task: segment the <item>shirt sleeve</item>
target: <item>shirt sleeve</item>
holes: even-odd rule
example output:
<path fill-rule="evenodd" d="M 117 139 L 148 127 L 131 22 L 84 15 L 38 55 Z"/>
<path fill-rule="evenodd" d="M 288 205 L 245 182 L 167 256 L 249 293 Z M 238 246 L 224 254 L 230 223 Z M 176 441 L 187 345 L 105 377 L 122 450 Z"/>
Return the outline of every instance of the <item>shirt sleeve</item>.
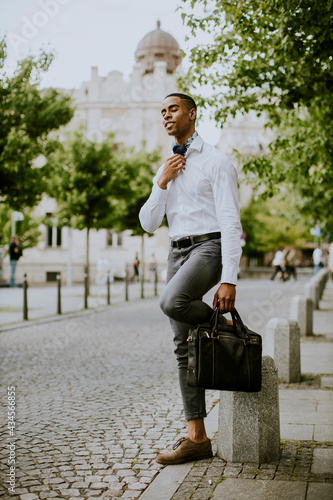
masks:
<path fill-rule="evenodd" d="M 164 165 L 162 165 L 153 180 L 153 187 L 150 196 L 139 212 L 139 218 L 142 228 L 146 231 L 150 233 L 155 231 L 161 224 L 163 220 L 164 216 L 166 212 L 166 204 L 168 193 L 168 189 L 164 189 L 160 188 L 157 182 L 163 169 Z"/>
<path fill-rule="evenodd" d="M 241 242 L 242 227 L 240 221 L 240 215 L 238 197 L 237 174 L 236 169 L 226 157 L 225 161 L 219 160 L 213 167 L 211 174 L 212 189 L 214 197 L 216 213 L 221 233 L 222 255 L 222 270 L 221 283 L 225 283 L 236 284 L 239 267 L 240 258 L 242 253 Z"/>

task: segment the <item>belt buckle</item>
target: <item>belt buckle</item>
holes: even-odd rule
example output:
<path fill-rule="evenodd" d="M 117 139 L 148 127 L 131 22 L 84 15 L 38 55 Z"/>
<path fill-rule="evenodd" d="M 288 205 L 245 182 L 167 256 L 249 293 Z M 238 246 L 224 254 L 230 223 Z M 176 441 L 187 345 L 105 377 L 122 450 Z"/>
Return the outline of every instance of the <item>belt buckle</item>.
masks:
<path fill-rule="evenodd" d="M 190 244 L 189 245 L 185 245 L 185 247 L 188 246 L 190 246 L 191 242 L 193 244 L 193 237 L 189 236 L 181 238 L 180 239 L 173 242 L 173 245 L 177 248 L 184 248 L 183 243 L 188 242 L 190 242 Z"/>
<path fill-rule="evenodd" d="M 185 244 L 185 248 L 194 244 L 193 239 L 193 237 L 191 236 L 186 236 L 188 237 L 184 237 L 179 240 L 178 240 L 180 244 L 179 248 L 182 248 L 182 246 L 181 242 L 187 243 L 189 244 Z"/>

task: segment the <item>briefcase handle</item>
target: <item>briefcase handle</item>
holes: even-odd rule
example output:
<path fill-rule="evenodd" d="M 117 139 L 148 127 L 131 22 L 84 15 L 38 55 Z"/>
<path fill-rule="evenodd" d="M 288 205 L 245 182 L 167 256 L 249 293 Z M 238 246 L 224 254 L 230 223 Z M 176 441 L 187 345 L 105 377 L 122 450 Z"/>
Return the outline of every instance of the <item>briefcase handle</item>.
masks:
<path fill-rule="evenodd" d="M 239 335 L 241 332 L 241 335 L 244 340 L 248 337 L 249 337 L 249 334 L 236 308 L 235 308 L 230 311 L 232 317 L 233 325 L 236 334 Z M 213 326 L 213 332 L 218 329 L 219 304 L 215 310 L 213 314 L 211 322 L 212 322 Z"/>

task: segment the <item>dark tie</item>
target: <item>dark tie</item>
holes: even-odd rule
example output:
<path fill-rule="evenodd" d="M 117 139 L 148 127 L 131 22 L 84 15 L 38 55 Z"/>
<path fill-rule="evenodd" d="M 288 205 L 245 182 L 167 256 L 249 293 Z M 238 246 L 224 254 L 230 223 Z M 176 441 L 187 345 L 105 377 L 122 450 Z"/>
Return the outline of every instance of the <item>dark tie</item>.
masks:
<path fill-rule="evenodd" d="M 187 150 L 187 148 L 184 143 L 184 145 L 180 146 L 176 144 L 173 146 L 173 150 L 174 154 L 179 154 L 183 156 L 184 156 Z"/>

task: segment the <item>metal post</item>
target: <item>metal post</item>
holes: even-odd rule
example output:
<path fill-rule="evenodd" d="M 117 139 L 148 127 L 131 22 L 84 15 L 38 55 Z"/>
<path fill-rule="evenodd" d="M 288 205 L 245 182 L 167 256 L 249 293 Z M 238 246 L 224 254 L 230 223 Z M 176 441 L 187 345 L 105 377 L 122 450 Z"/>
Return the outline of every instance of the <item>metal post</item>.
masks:
<path fill-rule="evenodd" d="M 27 290 L 28 286 L 27 279 L 27 275 L 25 272 L 23 282 L 23 318 L 24 320 L 28 320 L 28 311 L 27 294 Z"/>
<path fill-rule="evenodd" d="M 87 309 L 88 307 L 88 275 L 85 271 L 84 276 L 84 308 Z"/>
<path fill-rule="evenodd" d="M 157 266 L 154 271 L 154 293 L 156 297 L 158 294 L 158 277 Z"/>
<path fill-rule="evenodd" d="M 59 316 L 62 312 L 61 311 L 61 274 L 58 274 L 57 277 L 57 314 L 59 314 Z"/>
<path fill-rule="evenodd" d="M 109 306 L 111 302 L 110 287 L 110 273 L 111 272 L 107 271 L 107 303 Z"/>
<path fill-rule="evenodd" d="M 143 300 L 144 296 L 144 267 L 142 264 L 141 279 L 141 297 Z"/>
<path fill-rule="evenodd" d="M 125 301 L 129 301 L 128 286 L 129 288 L 129 280 L 128 269 L 126 269 L 125 284 Z"/>

